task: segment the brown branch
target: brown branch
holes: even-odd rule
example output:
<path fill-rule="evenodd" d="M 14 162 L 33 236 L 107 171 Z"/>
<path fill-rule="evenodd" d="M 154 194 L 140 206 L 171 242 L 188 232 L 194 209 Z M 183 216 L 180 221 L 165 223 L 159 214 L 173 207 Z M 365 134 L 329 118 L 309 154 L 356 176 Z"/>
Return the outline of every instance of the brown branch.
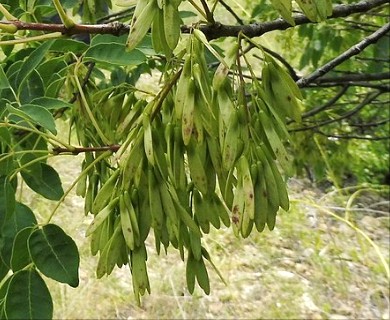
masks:
<path fill-rule="evenodd" d="M 226 25 L 220 24 L 201 26 L 200 28 L 209 40 L 224 37 L 237 37 L 240 32 L 249 37 L 257 37 L 271 31 L 280 30 L 284 30 L 293 27 L 283 19 L 281 18 L 272 21 L 261 23 L 255 23 L 241 26 L 233 25 Z M 389 2 L 389 0 L 379 0 L 363 1 L 365 0 L 356 3 L 345 5 L 343 4 L 334 6 L 332 15 L 327 19 L 345 17 L 355 13 L 365 13 L 370 10 L 378 7 Z M 296 25 L 300 25 L 310 23 L 314 23 L 302 14 L 297 14 L 293 16 Z M 186 33 L 190 32 L 192 26 L 183 26 L 182 31 Z"/>
<path fill-rule="evenodd" d="M 120 145 L 115 145 L 96 147 L 77 147 L 71 150 L 67 149 L 68 148 L 57 147 L 53 148 L 52 152 L 55 156 L 61 153 L 66 153 L 76 155 L 81 154 L 79 153 L 96 152 L 109 151 L 116 152 L 120 149 Z"/>
<path fill-rule="evenodd" d="M 31 30 L 49 32 L 60 32 L 65 35 L 86 34 L 106 34 L 121 35 L 129 32 L 131 26 L 118 22 L 116 22 L 105 24 L 88 25 L 84 24 L 76 24 L 71 28 L 67 28 L 62 24 L 35 23 L 25 22 L 18 20 L 11 21 L 3 21 L 0 23 L 7 24 L 11 24 L 17 27 L 18 30 Z"/>
<path fill-rule="evenodd" d="M 1 24 L 13 24 L 20 30 L 36 30 L 48 32 L 60 32 L 67 35 L 82 34 L 106 34 L 121 35 L 129 32 L 131 26 L 118 22 L 103 24 L 93 25 L 77 24 L 68 30 L 63 24 L 28 23 L 17 20 L 11 21 L 2 21 Z M 257 37 L 269 32 L 277 30 L 284 30 L 293 27 L 280 17 L 279 19 L 267 22 L 244 25 L 225 25 L 217 22 L 211 25 L 203 25 L 200 28 L 209 40 L 224 37 L 237 37 L 240 32 L 244 34 L 248 37 Z M 357 13 L 366 13 L 370 10 L 381 6 L 388 3 L 389 0 L 372 0 L 368 1 L 364 0 L 357 3 L 344 5 L 344 4 L 334 6 L 332 15 L 327 19 L 345 17 Z M 310 23 L 314 23 L 302 14 L 295 14 L 293 17 L 296 25 L 300 25 Z M 190 33 L 193 27 L 184 25 L 181 29 L 183 33 Z"/>

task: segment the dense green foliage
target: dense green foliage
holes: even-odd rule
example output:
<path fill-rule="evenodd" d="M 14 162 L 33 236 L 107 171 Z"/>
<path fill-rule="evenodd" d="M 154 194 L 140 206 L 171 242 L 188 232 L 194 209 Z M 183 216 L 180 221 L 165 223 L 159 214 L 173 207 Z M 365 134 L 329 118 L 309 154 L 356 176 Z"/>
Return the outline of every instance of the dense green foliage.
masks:
<path fill-rule="evenodd" d="M 148 276 L 146 239 L 153 232 L 157 252 L 172 245 L 186 263 L 187 290 L 192 293 L 197 283 L 206 294 L 210 293 L 207 264 L 215 268 L 208 251 L 202 246 L 202 236 L 213 228 L 231 227 L 237 236 L 247 237 L 255 228 L 259 233 L 267 226 L 272 231 L 278 210 L 289 210 L 286 177 L 305 172 L 318 181 L 327 177 L 338 186 L 347 175 L 355 175 L 359 181 L 380 182 L 386 173 L 389 120 L 388 29 L 385 2 L 377 0 L 358 6 L 334 6 L 329 0 L 304 1 L 274 0 L 261 3 L 212 1 L 153 0 L 125 1 L 54 1 L 6 1 L 0 8 L 3 18 L 1 22 L 0 111 L 0 316 L 6 318 L 51 318 L 53 310 L 52 301 L 42 275 L 74 287 L 78 286 L 79 255 L 74 241 L 58 226 L 50 221 L 70 190 L 63 190 L 59 173 L 50 165 L 50 157 L 84 154 L 81 173 L 71 186 L 85 201 L 85 213 L 95 217 L 85 233 L 91 240 L 91 253 L 98 256 L 97 277 L 109 275 L 115 266 L 130 265 L 134 292 L 138 301 L 150 288 Z M 58 203 L 47 221 L 38 221 L 33 210 L 17 200 L 16 193 L 22 182 L 38 194 Z M 69 133 L 58 132 L 56 119 L 63 119 L 69 126 Z M 237 23 L 233 26 L 220 24 L 227 12 Z M 267 19 L 275 27 L 263 31 L 262 24 L 249 24 Z M 363 51 L 360 55 L 350 50 L 357 42 Z M 327 63 L 344 52 L 345 59 Z M 144 84 L 149 75 L 158 80 Z M 301 9 L 307 17 L 292 12 Z M 279 14 L 284 18 L 273 21 Z"/>

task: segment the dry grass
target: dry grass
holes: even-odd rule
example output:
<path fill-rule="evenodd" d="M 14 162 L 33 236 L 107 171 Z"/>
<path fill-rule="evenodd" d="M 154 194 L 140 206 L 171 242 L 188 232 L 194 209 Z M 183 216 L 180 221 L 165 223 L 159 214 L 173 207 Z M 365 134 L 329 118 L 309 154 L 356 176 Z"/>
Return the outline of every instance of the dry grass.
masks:
<path fill-rule="evenodd" d="M 198 287 L 191 297 L 185 286 L 185 265 L 174 250 L 168 250 L 168 255 L 156 256 L 153 239 L 149 239 L 149 272 L 153 294 L 142 299 L 142 307 L 137 307 L 132 291 L 131 278 L 128 268 L 116 269 L 110 277 L 97 280 L 95 276 L 96 258 L 90 256 L 88 239 L 84 239 L 84 232 L 91 219 L 83 215 L 82 201 L 73 194 L 67 198 L 52 220 L 66 230 L 76 241 L 81 253 L 80 286 L 76 289 L 48 281 L 55 301 L 55 318 L 68 319 L 108 319 L 158 318 L 175 319 L 215 318 L 234 319 L 275 318 L 348 319 L 355 318 L 374 319 L 389 319 L 389 279 L 386 271 L 389 261 L 389 202 L 374 192 L 362 193 L 355 201 L 348 213 L 350 219 L 361 232 L 358 232 L 333 216 L 328 211 L 344 216 L 343 210 L 351 194 L 324 194 L 303 181 L 295 180 L 290 184 L 293 202 L 292 208 L 289 213 L 280 213 L 276 229 L 272 232 L 266 231 L 260 234 L 255 232 L 247 239 L 238 239 L 227 229 L 213 231 L 202 240 L 228 283 L 226 287 L 210 267 L 210 273 L 212 292 L 206 297 Z M 69 186 L 77 172 L 78 158 L 60 157 L 51 163 L 63 173 L 64 187 Z M 42 219 L 50 214 L 54 204 L 33 196 L 26 192 L 25 197 Z M 385 265 L 371 244 L 360 233 L 372 239 L 385 261 Z"/>

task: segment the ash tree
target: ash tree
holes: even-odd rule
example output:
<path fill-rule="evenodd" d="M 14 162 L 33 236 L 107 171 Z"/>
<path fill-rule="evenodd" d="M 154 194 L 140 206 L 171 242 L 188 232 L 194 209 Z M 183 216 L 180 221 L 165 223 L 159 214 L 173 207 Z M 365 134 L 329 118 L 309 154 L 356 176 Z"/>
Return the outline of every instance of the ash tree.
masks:
<path fill-rule="evenodd" d="M 185 265 L 188 290 L 192 294 L 196 285 L 210 294 L 208 270 L 216 267 L 202 243 L 202 236 L 212 228 L 231 227 L 235 235 L 246 238 L 252 232 L 262 232 L 266 227 L 273 230 L 278 210 L 290 210 L 286 182 L 288 177 L 306 171 L 320 178 L 325 174 L 324 163 L 336 163 L 335 177 L 351 169 L 349 152 L 361 144 L 375 144 L 376 155 L 384 151 L 388 142 L 389 110 L 389 53 L 388 0 L 345 1 L 333 3 L 329 0 L 214 1 L 198 0 L 79 1 L 73 0 L 8 0 L 1 3 L 0 122 L 0 312 L 1 318 L 51 318 L 53 311 L 52 299 L 44 281 L 47 277 L 74 287 L 78 286 L 79 253 L 74 241 L 57 225 L 50 222 L 72 188 L 84 200 L 84 214 L 93 216 L 93 221 L 85 231 L 90 240 L 92 255 L 98 256 L 96 273 L 98 278 L 110 274 L 115 266 L 129 265 L 136 300 L 150 290 L 147 268 L 147 237 L 153 236 L 157 253 L 171 246 L 178 250 Z M 23 183 L 39 195 L 58 203 L 46 221 L 39 221 L 32 208 L 21 202 L 16 193 Z M 63 189 L 59 173 L 50 164 L 49 158 L 83 154 L 80 173 L 67 190 Z M 380 161 L 370 167 L 370 174 L 383 174 L 383 166 Z M 57 127 L 60 120 L 69 127 L 59 133 Z M 153 75 L 154 83 L 145 86 L 147 75 Z"/>

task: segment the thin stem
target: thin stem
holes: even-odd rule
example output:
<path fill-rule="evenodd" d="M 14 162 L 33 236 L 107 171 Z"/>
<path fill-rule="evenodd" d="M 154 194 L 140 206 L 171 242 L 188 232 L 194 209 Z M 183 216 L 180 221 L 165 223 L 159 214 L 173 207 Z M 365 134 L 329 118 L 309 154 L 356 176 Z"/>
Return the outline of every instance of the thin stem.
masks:
<path fill-rule="evenodd" d="M 110 145 L 110 146 L 90 147 L 76 147 L 71 150 L 70 150 L 66 148 L 61 148 L 59 147 L 53 148 L 53 154 L 58 155 L 56 154 L 66 153 L 70 154 L 77 155 L 81 153 L 94 152 L 110 151 L 114 152 L 118 151 L 121 146 L 119 145 Z"/>
<path fill-rule="evenodd" d="M 234 17 L 240 25 L 244 25 L 244 23 L 243 21 L 235 12 L 229 5 L 224 2 L 226 1 L 220 0 L 219 3 Z"/>
<path fill-rule="evenodd" d="M 72 150 L 74 147 L 66 143 L 65 143 L 54 136 L 38 130 L 34 127 L 30 128 L 14 124 L 12 124 L 8 122 L 2 122 L 4 123 L 0 123 L 0 127 L 8 127 L 17 129 L 22 131 L 26 131 L 35 133 L 44 137 L 48 140 L 52 140 L 55 142 L 56 142 L 61 145 L 70 150 Z"/>
<path fill-rule="evenodd" d="M 150 118 L 151 120 L 151 122 L 160 110 L 163 102 L 166 97 L 172 88 L 179 78 L 182 72 L 182 69 L 179 69 L 169 82 L 168 85 L 164 86 L 162 90 L 158 93 L 157 98 L 156 96 L 157 101 L 155 105 L 154 110 L 152 110 Z"/>
<path fill-rule="evenodd" d="M 14 16 L 0 3 L 0 11 L 4 16 L 7 20 L 19 20 Z"/>
<path fill-rule="evenodd" d="M 353 139 L 360 140 L 377 141 L 386 140 L 390 140 L 390 136 L 385 136 L 381 137 L 375 136 L 364 136 L 347 134 L 343 135 L 329 134 L 327 134 L 319 130 L 315 130 L 314 132 L 318 134 L 322 135 L 328 138 L 342 139 L 351 140 L 355 140 Z"/>
<path fill-rule="evenodd" d="M 242 71 L 241 60 L 240 58 L 243 53 L 241 42 L 242 38 L 240 33 L 238 40 L 239 48 L 237 51 L 236 59 L 237 63 L 237 68 L 239 80 L 239 102 L 244 106 L 245 110 L 246 118 L 248 124 L 250 120 L 250 114 L 247 103 L 247 99 L 245 97 L 245 82 Z"/>
<path fill-rule="evenodd" d="M 61 4 L 59 0 L 53 0 L 53 3 L 58 13 L 61 20 L 67 29 L 69 29 L 73 28 L 75 24 L 73 20 L 67 15 Z"/>
<path fill-rule="evenodd" d="M 8 40 L 0 41 L 0 46 L 5 45 L 13 45 L 31 42 L 41 41 L 45 41 L 51 39 L 55 39 L 65 37 L 59 32 L 55 32 L 51 33 L 37 36 L 33 36 L 25 38 L 18 39 L 12 40 Z"/>
<path fill-rule="evenodd" d="M 215 22 L 213 14 L 210 10 L 207 4 L 206 0 L 200 0 L 204 9 L 207 19 L 207 21 L 211 24 L 215 24 Z"/>
<path fill-rule="evenodd" d="M 47 154 L 49 152 L 46 150 L 22 150 L 18 151 L 12 151 L 8 152 L 5 154 L 0 155 L 0 162 L 1 162 L 15 155 L 25 154 L 30 153 L 28 154 L 35 153 L 43 153 Z"/>
<path fill-rule="evenodd" d="M 207 21 L 207 16 L 205 12 L 203 11 L 201 7 L 196 4 L 194 0 L 188 0 L 188 2 L 203 16 Z"/>
<path fill-rule="evenodd" d="M 304 119 L 312 116 L 332 106 L 333 105 L 345 94 L 349 87 L 348 86 L 344 86 L 334 97 L 325 103 L 306 112 L 302 115 L 302 119 Z"/>
<path fill-rule="evenodd" d="M 290 132 L 296 132 L 309 130 L 318 129 L 318 128 L 335 122 L 339 122 L 344 119 L 352 117 L 352 116 L 358 112 L 364 107 L 370 103 L 380 95 L 383 93 L 379 91 L 375 93 L 371 92 L 372 93 L 367 94 L 366 99 L 355 107 L 355 108 L 347 112 L 341 116 L 337 118 L 326 120 L 315 125 L 305 127 L 293 128 L 288 131 Z"/>
<path fill-rule="evenodd" d="M 39 157 L 27 163 L 16 169 L 15 170 L 12 174 L 9 179 L 12 180 L 17 174 L 18 173 L 28 167 L 34 164 L 34 163 L 41 162 L 43 160 L 45 160 L 53 156 L 54 155 L 48 154 L 45 155 L 40 157 Z"/>
<path fill-rule="evenodd" d="M 84 94 L 83 88 L 78 78 L 78 73 L 81 63 L 79 59 L 75 66 L 74 73 L 74 78 L 79 91 L 80 96 L 84 107 L 87 113 L 92 124 L 97 132 L 97 133 L 103 142 L 105 144 L 109 145 L 110 143 L 109 139 L 105 137 L 104 133 L 101 130 L 91 110 Z"/>
<path fill-rule="evenodd" d="M 95 164 L 107 157 L 111 155 L 113 153 L 110 151 L 106 151 L 99 156 L 86 167 L 74 181 L 71 185 L 64 193 L 57 203 L 55 207 L 51 213 L 46 223 L 46 224 L 50 223 L 51 220 L 57 210 L 63 202 L 66 197 L 76 185 L 81 178 L 86 174 L 87 174 L 89 170 L 93 168 Z"/>

